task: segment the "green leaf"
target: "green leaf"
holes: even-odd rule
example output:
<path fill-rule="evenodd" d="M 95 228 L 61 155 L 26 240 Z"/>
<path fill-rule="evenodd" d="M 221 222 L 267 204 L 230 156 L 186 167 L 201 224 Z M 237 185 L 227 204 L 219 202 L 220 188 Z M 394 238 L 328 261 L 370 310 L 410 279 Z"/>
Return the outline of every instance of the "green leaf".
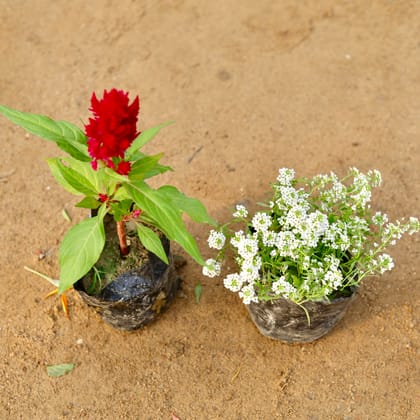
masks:
<path fill-rule="evenodd" d="M 158 163 L 157 163 L 150 169 L 146 171 L 143 175 L 142 179 L 147 179 L 157 175 L 162 174 L 168 171 L 173 171 L 173 169 L 169 166 L 162 165 Z M 130 156 L 130 160 L 134 166 L 138 161 L 139 161 L 143 159 L 148 156 L 143 153 L 139 152 L 136 152 Z M 132 173 L 130 172 L 129 176 Z"/>
<path fill-rule="evenodd" d="M 61 183 L 63 178 L 66 184 L 62 184 L 66 189 L 69 185 L 72 190 L 76 190 L 77 194 L 81 194 L 93 196 L 94 195 L 98 195 L 99 193 L 86 177 L 81 174 L 73 169 L 64 165 L 62 163 L 60 158 L 55 158 L 51 159 L 48 159 L 48 164 L 54 167 L 54 170 L 52 169 L 54 177 L 58 171 L 59 175 L 57 181 Z"/>
<path fill-rule="evenodd" d="M 47 372 L 48 376 L 53 377 L 60 377 L 73 370 L 75 365 L 72 363 L 68 364 L 60 364 L 47 366 Z"/>
<path fill-rule="evenodd" d="M 113 199 L 119 201 L 130 199 L 131 201 L 132 199 L 130 195 L 125 188 L 125 184 L 124 184 L 119 188 L 118 188 L 117 192 L 114 194 Z"/>
<path fill-rule="evenodd" d="M 105 206 L 101 206 L 97 216 L 84 220 L 70 229 L 66 234 L 61 244 L 59 252 L 60 276 L 59 293 L 63 293 L 88 272 L 99 258 L 105 244 L 105 234 L 103 220 L 106 210 Z"/>
<path fill-rule="evenodd" d="M 158 234 L 151 229 L 146 226 L 142 224 L 137 224 L 137 232 L 140 240 L 144 247 L 148 250 L 153 253 L 163 261 L 167 264 L 169 264 L 168 259 Z"/>
<path fill-rule="evenodd" d="M 95 191 L 109 194 L 114 191 L 116 182 L 108 176 L 107 172 L 104 169 L 106 168 L 99 168 L 96 170 L 94 170 L 89 162 L 82 162 L 78 160 L 71 157 L 65 157 L 60 160 L 65 162 L 74 170 L 85 177 L 94 187 Z"/>
<path fill-rule="evenodd" d="M 165 194 L 151 188 L 144 182 L 137 182 L 135 183 L 125 184 L 125 187 L 140 209 L 144 211 L 147 218 L 153 221 L 153 225 L 163 232 L 171 240 L 176 242 L 197 262 L 201 265 L 205 263 L 201 256 L 194 238 L 189 234 L 182 220 L 180 212 L 173 208 L 172 202 L 168 200 Z"/>
<path fill-rule="evenodd" d="M 139 160 L 144 157 L 147 156 L 145 153 L 138 151 L 137 152 L 130 154 L 130 160 L 131 162 L 135 162 L 135 161 Z M 126 157 L 128 157 L 127 154 Z"/>
<path fill-rule="evenodd" d="M 104 172 L 107 176 L 109 179 L 113 179 L 115 181 L 122 182 L 126 182 L 128 178 L 127 177 L 127 176 L 119 174 L 112 169 L 107 167 L 105 168 L 101 168 L 100 170 Z"/>
<path fill-rule="evenodd" d="M 196 302 L 197 303 L 199 303 L 201 298 L 202 292 L 202 287 L 201 283 L 199 283 L 195 286 L 194 291 Z"/>
<path fill-rule="evenodd" d="M 169 125 L 174 123 L 174 121 L 170 121 L 148 129 L 143 131 L 133 142 L 130 146 L 125 153 L 125 160 L 131 160 L 135 153 L 142 147 L 147 143 L 153 139 L 161 129 Z"/>
<path fill-rule="evenodd" d="M 200 223 L 207 223 L 216 226 L 217 224 L 208 214 L 205 207 L 199 200 L 192 198 L 188 197 L 181 192 L 175 187 L 166 185 L 159 188 L 158 191 L 162 192 L 172 201 L 173 205 L 181 211 L 186 212 L 193 221 Z"/>
<path fill-rule="evenodd" d="M 92 197 L 84 197 L 80 202 L 75 205 L 75 207 L 91 209 L 97 209 L 101 204 L 99 201 Z"/>
<path fill-rule="evenodd" d="M 64 207 L 62 210 L 62 215 L 64 219 L 70 223 L 72 222 L 72 220 L 68 212 Z"/>
<path fill-rule="evenodd" d="M 75 158 L 82 161 L 90 161 L 91 159 L 88 154 L 87 147 L 87 140 L 85 134 L 77 127 L 70 123 L 63 121 L 55 121 L 46 116 L 18 111 L 2 105 L 0 105 L 0 113 L 13 122 L 25 129 L 29 132 L 47 140 L 54 141 L 61 149 Z"/>
<path fill-rule="evenodd" d="M 113 214 L 115 222 L 116 221 L 120 221 L 127 215 L 131 212 L 131 207 L 133 203 L 132 199 L 127 199 L 129 200 L 123 200 L 119 202 L 111 202 L 110 205 L 111 209 L 111 213 Z"/>
<path fill-rule="evenodd" d="M 162 153 L 152 156 L 145 156 L 138 160 L 133 164 L 129 173 L 129 180 L 142 180 L 146 178 L 146 175 L 156 167 L 158 162 L 162 157 L 164 153 Z"/>
<path fill-rule="evenodd" d="M 162 164 L 157 164 L 146 173 L 145 174 L 143 179 L 147 179 L 164 173 L 168 171 L 173 171 L 173 170 L 170 166 L 160 165 Z"/>
<path fill-rule="evenodd" d="M 73 186 L 69 184 L 63 176 L 60 167 L 59 162 L 59 158 L 50 158 L 52 159 L 47 159 L 47 162 L 54 177 L 58 183 L 71 193 L 76 195 L 80 195 L 80 192 L 73 187 Z"/>

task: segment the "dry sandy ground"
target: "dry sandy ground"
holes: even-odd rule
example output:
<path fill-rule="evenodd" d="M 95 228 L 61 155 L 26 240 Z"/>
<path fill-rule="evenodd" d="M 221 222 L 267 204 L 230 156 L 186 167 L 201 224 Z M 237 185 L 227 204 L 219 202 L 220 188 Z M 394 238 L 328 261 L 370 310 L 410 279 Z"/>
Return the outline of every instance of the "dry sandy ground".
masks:
<path fill-rule="evenodd" d="M 166 151 L 165 161 L 176 171 L 161 178 L 204 202 L 213 216 L 225 222 L 235 201 L 261 199 L 280 166 L 294 167 L 300 176 L 333 170 L 342 175 L 350 166 L 381 169 L 384 179 L 383 189 L 375 196 L 377 208 L 386 210 L 391 217 L 420 214 L 420 127 L 419 123 L 420 65 L 419 1 L 292 1 L 117 0 L 99 1 L 0 0 L 0 103 L 80 124 L 87 119 L 91 92 L 117 87 L 142 96 L 141 129 L 173 118 L 177 123 L 163 131 L 147 151 Z M 190 259 L 183 271 L 183 292 L 159 321 L 140 332 L 126 333 L 110 329 L 71 292 L 71 322 L 62 316 L 57 299 L 43 300 L 51 285 L 23 270 L 24 265 L 57 276 L 57 246 L 69 226 L 60 213 L 65 207 L 76 222 L 86 215 L 73 209 L 76 199 L 56 185 L 44 160 L 57 152 L 55 145 L 27 135 L 2 118 L 0 122 L 2 153 L 0 188 L 1 239 L 0 324 L 0 419 L 170 419 L 173 412 L 181 419 L 419 419 L 418 332 L 419 236 L 405 239 L 392 251 L 397 268 L 380 279 L 370 279 L 340 325 L 330 335 L 310 345 L 287 345 L 261 337 L 238 298 L 223 288 L 220 280 L 205 279 Z M 46 376 L 46 365 L 69 362 L 77 364 L 70 374 L 56 379 Z M 190 224 L 206 257 L 206 228 Z M 200 305 L 194 301 L 193 287 L 200 280 L 205 287 Z M 37 257 L 41 249 L 50 251 L 41 262 Z"/>

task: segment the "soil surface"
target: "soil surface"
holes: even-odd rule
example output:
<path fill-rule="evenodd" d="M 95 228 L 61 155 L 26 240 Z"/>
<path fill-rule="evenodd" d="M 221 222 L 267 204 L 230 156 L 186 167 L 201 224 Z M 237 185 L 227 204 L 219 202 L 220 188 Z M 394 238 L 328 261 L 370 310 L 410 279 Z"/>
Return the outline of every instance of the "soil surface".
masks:
<path fill-rule="evenodd" d="M 0 10 L 0 103 L 81 125 L 87 120 L 90 94 L 115 87 L 141 95 L 140 130 L 173 119 L 176 124 L 164 129 L 146 151 L 151 153 L 166 152 L 163 162 L 175 169 L 155 182 L 172 183 L 187 194 L 202 199 L 213 217 L 226 222 L 234 203 L 260 201 L 280 167 L 293 167 L 301 176 L 327 172 L 346 173 L 348 166 L 382 170 L 384 185 L 375 196 L 375 208 L 385 210 L 391 218 L 420 214 L 420 127 L 418 114 L 420 87 L 419 1 L 358 0 L 282 1 L 127 0 L 53 1 L 2 0 Z M 366 281 L 345 317 L 333 332 L 312 344 L 287 345 L 260 335 L 238 297 L 223 288 L 221 279 L 205 279 L 191 258 L 181 272 L 183 285 L 178 297 L 158 321 L 141 331 L 129 333 L 112 330 L 73 293 L 69 293 L 71 320 L 64 318 L 58 298 L 43 299 L 53 286 L 23 269 L 25 265 L 56 278 L 58 245 L 71 224 L 62 217 L 65 208 L 75 223 L 87 215 L 72 206 L 78 201 L 55 183 L 45 159 L 58 155 L 55 144 L 31 136 L 1 117 L 0 218 L 1 263 L 0 302 L 0 419 L 9 419 L 309 419 L 419 419 L 418 318 L 420 263 L 420 235 L 405 238 L 391 251 L 397 265 L 391 273 Z M 212 256 L 206 245 L 207 227 L 187 222 L 206 258 Z M 59 378 L 49 378 L 45 366 L 73 362 L 75 370 Z M 196 304 L 193 287 L 200 281 L 204 287 L 200 304 Z"/>

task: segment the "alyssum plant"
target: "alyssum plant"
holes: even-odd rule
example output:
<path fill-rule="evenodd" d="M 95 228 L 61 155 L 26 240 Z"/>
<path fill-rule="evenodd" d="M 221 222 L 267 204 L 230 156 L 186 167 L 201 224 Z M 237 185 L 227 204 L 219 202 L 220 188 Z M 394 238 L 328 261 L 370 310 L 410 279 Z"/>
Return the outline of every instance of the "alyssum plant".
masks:
<path fill-rule="evenodd" d="M 238 205 L 230 222 L 216 230 L 211 230 L 208 240 L 209 247 L 219 251 L 216 259 L 209 259 L 203 269 L 205 275 L 212 277 L 220 274 L 222 261 L 228 248 L 232 250 L 239 270 L 224 277 L 224 286 L 233 292 L 237 292 L 245 304 L 253 302 L 276 300 L 283 297 L 300 305 L 305 302 L 327 300 L 348 295 L 368 276 L 382 273 L 393 268 L 393 259 L 384 251 L 406 233 L 412 234 L 420 229 L 419 220 L 415 217 L 389 222 L 386 214 L 378 211 L 373 212 L 370 205 L 372 189 L 381 185 L 381 174 L 376 169 L 365 174 L 354 168 L 341 180 L 334 173 L 307 178 L 296 179 L 294 170 L 283 168 L 272 186 L 274 194 L 272 200 L 264 204 L 265 209 L 257 212 L 251 217 L 244 206 Z M 242 226 L 239 230 L 232 230 L 231 225 L 238 223 Z"/>
<path fill-rule="evenodd" d="M 108 213 L 115 220 L 122 257 L 130 253 L 124 223 L 130 220 L 135 225 L 138 236 L 143 246 L 168 264 L 168 259 L 156 230 L 163 232 L 167 238 L 176 242 L 199 264 L 204 264 L 194 238 L 188 232 L 182 219 L 183 213 L 187 213 L 194 221 L 214 224 L 201 203 L 197 200 L 186 196 L 173 186 L 165 185 L 155 189 L 148 185 L 147 180 L 172 169 L 159 163 L 163 153 L 148 156 L 140 149 L 155 136 L 167 123 L 140 132 L 136 129 L 140 103 L 137 96 L 130 105 L 127 92 L 114 89 L 105 92 L 100 100 L 93 93 L 90 110 L 93 114 L 83 131 L 69 122 L 53 120 L 45 116 L 16 111 L 5 106 L 0 106 L 0 112 L 9 119 L 33 134 L 56 143 L 67 155 L 48 159 L 48 164 L 56 180 L 69 192 L 83 197 L 75 206 L 93 210 L 95 215 L 80 222 L 69 230 L 62 241 L 59 252 L 60 271 L 58 293 L 62 294 L 92 269 L 100 256 L 105 244 L 104 218 Z"/>

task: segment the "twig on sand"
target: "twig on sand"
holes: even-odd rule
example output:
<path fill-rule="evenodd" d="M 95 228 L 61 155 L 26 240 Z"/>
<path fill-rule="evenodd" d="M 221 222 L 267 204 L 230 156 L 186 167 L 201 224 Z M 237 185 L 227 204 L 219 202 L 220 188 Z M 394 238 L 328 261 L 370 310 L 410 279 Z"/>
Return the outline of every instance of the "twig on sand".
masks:
<path fill-rule="evenodd" d="M 196 156 L 203 148 L 202 144 L 199 148 L 194 151 L 192 155 L 188 158 L 187 163 L 188 161 L 188 164 L 192 162 L 192 161 Z"/>
<path fill-rule="evenodd" d="M 13 169 L 5 173 L 0 174 L 0 182 L 7 182 L 7 178 L 12 175 L 15 171 L 15 169 Z"/>
<path fill-rule="evenodd" d="M 238 376 L 240 372 L 242 365 L 236 370 L 236 371 L 234 375 L 232 377 L 230 382 L 232 383 Z"/>

